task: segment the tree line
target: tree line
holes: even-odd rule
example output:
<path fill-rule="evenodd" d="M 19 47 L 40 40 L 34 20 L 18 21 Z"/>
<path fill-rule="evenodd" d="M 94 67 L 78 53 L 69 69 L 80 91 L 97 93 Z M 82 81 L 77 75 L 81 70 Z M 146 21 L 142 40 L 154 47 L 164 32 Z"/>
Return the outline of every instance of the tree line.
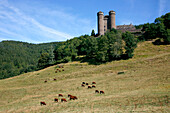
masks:
<path fill-rule="evenodd" d="M 154 22 L 152 23 L 148 23 L 136 26 L 136 28 L 142 28 L 143 33 L 144 32 L 142 36 L 139 37 L 139 40 L 145 40 L 145 41 L 154 39 L 158 38 L 155 42 L 155 44 L 170 44 L 170 13 L 166 13 L 168 14 L 163 15 L 160 17 L 156 18 Z"/>

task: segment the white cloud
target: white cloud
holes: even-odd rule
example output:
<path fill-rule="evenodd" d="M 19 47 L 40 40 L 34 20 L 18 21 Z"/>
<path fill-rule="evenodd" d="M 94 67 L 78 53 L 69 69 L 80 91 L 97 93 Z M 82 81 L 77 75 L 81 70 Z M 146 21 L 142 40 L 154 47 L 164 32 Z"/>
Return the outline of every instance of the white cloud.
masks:
<path fill-rule="evenodd" d="M 46 26 L 40 23 L 36 20 L 33 18 L 26 15 L 18 9 L 10 5 L 6 2 L 4 2 L 0 1 L 0 7 L 5 10 L 0 10 L 0 20 L 0 25 L 4 25 L 5 27 L 4 29 L 3 26 L 0 26 L 1 33 L 2 32 L 3 32 L 7 34 L 11 37 L 15 37 L 25 41 L 27 41 L 31 42 L 31 41 L 36 43 L 37 42 L 36 39 L 32 39 L 33 37 L 28 38 L 24 35 L 28 35 L 21 32 L 17 32 L 17 30 L 25 29 L 29 31 L 28 32 L 32 33 L 31 34 L 31 35 L 35 34 L 39 36 L 43 36 L 44 39 L 44 37 L 48 38 L 43 40 L 55 40 L 59 41 L 69 39 L 74 37 L 66 33 L 58 31 L 52 28 Z M 5 21 L 5 25 L 1 20 L 2 19 L 6 20 Z M 16 25 L 11 25 L 11 21 L 14 24 Z M 14 26 L 17 25 L 18 25 L 18 28 Z M 12 29 L 13 26 L 16 29 Z M 42 38 L 41 39 L 42 41 Z"/>

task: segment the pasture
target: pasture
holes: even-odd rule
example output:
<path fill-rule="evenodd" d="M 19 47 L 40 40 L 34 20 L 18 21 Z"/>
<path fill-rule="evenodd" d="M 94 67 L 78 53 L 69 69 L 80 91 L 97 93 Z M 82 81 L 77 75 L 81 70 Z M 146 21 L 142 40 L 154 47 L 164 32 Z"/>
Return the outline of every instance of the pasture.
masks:
<path fill-rule="evenodd" d="M 57 65 L 46 68 L 42 70 L 27 73 L 14 77 L 2 80 L 0 80 L 0 112 L 3 113 L 17 113 L 22 112 L 26 113 L 33 112 L 38 112 L 49 113 L 56 112 L 91 113 L 97 113 L 101 112 L 105 113 L 118 112 L 122 113 L 137 112 L 135 113 L 144 112 L 162 112 L 166 113 L 170 112 L 170 106 L 169 102 L 170 94 L 170 45 L 159 45 L 155 46 L 150 42 L 141 42 L 136 49 L 133 58 L 128 60 L 113 61 L 105 64 L 99 65 L 88 65 L 87 63 L 73 62 L 62 64 L 64 67 L 64 71 L 59 72 L 55 73 L 58 68 Z M 92 86 L 92 82 L 96 82 L 96 88 L 92 88 L 88 89 L 88 84 L 83 87 L 81 86 L 82 82 L 85 82 Z M 69 100 L 68 93 L 75 96 L 79 99 L 73 100 Z M 103 90 L 105 94 L 96 93 L 95 94 L 95 90 Z M 68 102 L 61 102 L 61 98 L 65 98 Z M 40 103 L 42 101 L 47 104 L 41 106 Z M 54 102 L 55 97 L 59 99 L 58 102 Z M 62 94 L 64 96 L 59 98 L 58 94 Z M 119 75 L 118 72 L 125 72 Z M 43 82 L 46 80 L 48 82 Z"/>

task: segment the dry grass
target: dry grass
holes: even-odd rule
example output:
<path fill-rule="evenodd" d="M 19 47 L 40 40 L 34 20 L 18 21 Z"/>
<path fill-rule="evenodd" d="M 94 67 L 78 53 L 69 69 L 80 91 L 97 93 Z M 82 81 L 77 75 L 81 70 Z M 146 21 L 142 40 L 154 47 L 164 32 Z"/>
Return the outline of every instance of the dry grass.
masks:
<path fill-rule="evenodd" d="M 99 113 L 128 112 L 162 112 L 166 113 L 170 112 L 169 101 L 170 93 L 170 82 L 169 78 L 170 74 L 170 45 L 153 46 L 151 42 L 138 43 L 138 47 L 135 51 L 135 55 L 133 59 L 125 60 L 115 61 L 97 66 L 92 65 L 88 65 L 85 63 L 74 62 L 65 64 L 64 63 L 65 71 L 59 73 L 55 73 L 56 65 L 39 71 L 27 73 L 19 76 L 3 80 L 0 80 L 0 112 L 4 113 L 13 112 L 43 112 L 47 113 L 56 112 L 64 112 L 87 113 Z M 80 86 L 83 81 L 91 83 L 93 80 L 97 83 L 96 88 L 88 89 Z M 63 103 L 60 102 L 56 103 L 52 99 L 57 98 L 59 93 L 62 93 L 69 102 Z M 78 98 L 78 100 L 71 100 L 66 96 L 69 94 L 76 95 Z M 95 89 L 104 90 L 106 94 L 95 94 Z M 45 101 L 47 105 L 45 106 L 40 106 L 40 101 Z M 120 71 L 124 71 L 126 74 L 116 74 Z M 53 77 L 57 79 L 57 81 L 53 81 Z M 47 80 L 47 83 L 44 83 L 44 80 Z"/>

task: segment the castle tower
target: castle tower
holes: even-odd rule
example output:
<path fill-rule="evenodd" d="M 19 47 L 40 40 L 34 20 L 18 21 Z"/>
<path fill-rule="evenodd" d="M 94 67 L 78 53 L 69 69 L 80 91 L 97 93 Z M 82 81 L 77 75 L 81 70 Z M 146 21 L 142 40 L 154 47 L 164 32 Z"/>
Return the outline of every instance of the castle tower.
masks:
<path fill-rule="evenodd" d="M 115 17 L 115 11 L 111 10 L 109 13 L 109 18 L 110 16 L 109 21 L 110 19 L 110 24 L 109 29 L 115 28 L 116 30 Z"/>
<path fill-rule="evenodd" d="M 100 35 L 104 35 L 104 13 L 100 11 L 97 13 L 98 19 L 98 34 Z"/>
<path fill-rule="evenodd" d="M 109 15 L 105 15 L 104 18 L 104 34 L 109 28 Z"/>

